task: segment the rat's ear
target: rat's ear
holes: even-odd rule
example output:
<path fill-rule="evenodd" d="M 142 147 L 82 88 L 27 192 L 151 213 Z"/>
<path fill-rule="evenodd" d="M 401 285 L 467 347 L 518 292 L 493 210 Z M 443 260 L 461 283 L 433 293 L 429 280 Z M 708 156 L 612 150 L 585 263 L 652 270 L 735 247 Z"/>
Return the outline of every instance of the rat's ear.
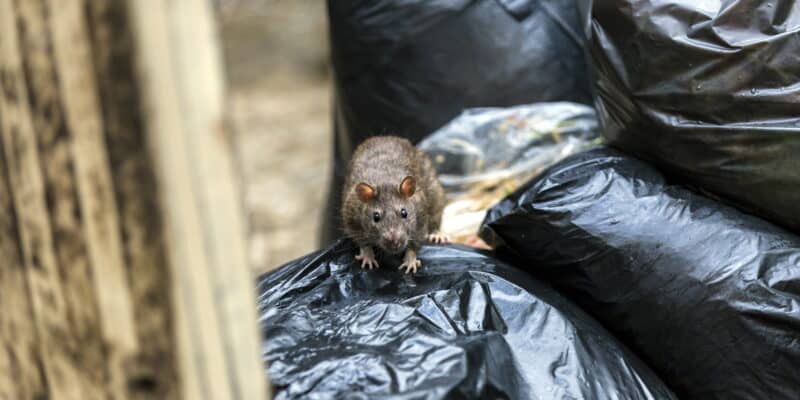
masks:
<path fill-rule="evenodd" d="M 374 199 L 377 195 L 377 191 L 371 186 L 367 184 L 362 182 L 357 185 L 355 189 L 358 197 L 360 201 L 364 202 L 368 202 Z"/>
<path fill-rule="evenodd" d="M 410 197 L 414 194 L 416 187 L 416 182 L 413 176 L 406 176 L 401 182 L 399 187 L 399 191 L 402 196 L 406 198 Z"/>

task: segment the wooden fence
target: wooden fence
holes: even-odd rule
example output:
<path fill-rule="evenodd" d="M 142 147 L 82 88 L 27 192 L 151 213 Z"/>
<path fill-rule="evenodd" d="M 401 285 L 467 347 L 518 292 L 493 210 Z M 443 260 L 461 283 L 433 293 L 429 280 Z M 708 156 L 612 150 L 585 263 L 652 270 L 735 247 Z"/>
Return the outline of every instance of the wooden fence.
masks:
<path fill-rule="evenodd" d="M 225 91 L 212 9 L 206 0 L 0 0 L 0 207 L 6 211 L 0 214 L 0 399 L 264 399 L 269 396 L 257 332 L 253 281 L 245 259 L 244 224 L 238 183 L 231 158 L 231 134 L 225 122 Z"/>

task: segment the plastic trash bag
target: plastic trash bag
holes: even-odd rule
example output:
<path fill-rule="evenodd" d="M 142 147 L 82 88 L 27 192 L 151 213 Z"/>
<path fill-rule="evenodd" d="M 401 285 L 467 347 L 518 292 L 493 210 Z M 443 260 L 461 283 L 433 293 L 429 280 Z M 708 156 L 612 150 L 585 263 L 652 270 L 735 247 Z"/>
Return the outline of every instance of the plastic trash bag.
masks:
<path fill-rule="evenodd" d="M 539 103 L 506 108 L 487 108 L 469 109 L 419 143 L 418 147 L 430 156 L 437 171 L 439 179 L 447 192 L 448 204 L 444 212 L 441 230 L 455 242 L 474 245 L 478 230 L 487 210 L 504 197 L 551 165 L 567 156 L 579 152 L 597 144 L 600 140 L 595 112 L 591 107 L 577 103 L 560 102 L 556 103 Z"/>
<path fill-rule="evenodd" d="M 796 232 L 800 232 L 800 73 L 800 8 L 795 0 L 726 0 L 722 1 L 650 0 L 584 0 L 583 7 L 592 12 L 588 27 L 591 59 L 596 75 L 597 108 L 611 144 L 657 165 L 666 172 Z"/>
<path fill-rule="evenodd" d="M 546 167 L 597 142 L 599 137 L 597 120 L 593 108 L 585 105 L 573 103 L 537 103 L 507 108 L 480 108 L 467 110 L 450 122 L 420 142 L 417 147 L 427 153 L 433 161 L 440 181 L 449 194 L 459 194 L 472 188 L 477 184 L 513 178 L 518 181 L 526 181 Z"/>
<path fill-rule="evenodd" d="M 322 244 L 329 244 L 339 236 L 338 212 L 346 165 L 355 147 L 365 139 L 374 135 L 389 134 L 405 137 L 416 143 L 468 108 L 492 106 L 501 107 L 538 102 L 567 101 L 588 104 L 592 102 L 584 52 L 584 42 L 576 0 L 388 0 L 377 2 L 350 0 L 328 0 L 331 52 L 334 82 L 334 165 L 327 210 L 323 215 Z"/>
<path fill-rule="evenodd" d="M 341 241 L 330 248 L 296 260 L 261 278 L 258 285 L 261 320 L 265 338 L 263 353 L 279 399 L 532 399 L 667 399 L 674 398 L 656 376 L 589 317 L 546 286 L 484 254 L 459 247 L 423 247 L 420 254 L 423 264 L 418 274 L 407 277 L 385 260 L 379 270 L 363 271 L 354 263 L 355 247 L 348 241 Z"/>
<path fill-rule="evenodd" d="M 681 399 L 797 399 L 800 382 L 800 238 L 769 223 L 665 181 L 662 175 L 649 165 L 614 150 L 601 148 L 567 158 L 490 210 L 481 236 L 498 247 L 498 252 L 554 286 L 608 328 L 656 371 Z"/>

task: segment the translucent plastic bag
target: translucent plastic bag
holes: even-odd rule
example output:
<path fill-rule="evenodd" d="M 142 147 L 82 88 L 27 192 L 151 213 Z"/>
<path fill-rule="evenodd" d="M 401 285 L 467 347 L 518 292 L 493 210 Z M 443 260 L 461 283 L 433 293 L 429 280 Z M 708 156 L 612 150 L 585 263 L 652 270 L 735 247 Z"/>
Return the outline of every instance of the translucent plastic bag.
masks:
<path fill-rule="evenodd" d="M 456 242 L 473 245 L 480 244 L 477 240 L 477 231 L 488 208 L 549 166 L 568 156 L 584 150 L 600 142 L 597 120 L 593 108 L 581 104 L 565 102 L 540 103 L 507 108 L 481 108 L 468 110 L 418 144 L 432 159 L 440 180 L 448 193 L 448 203 L 443 218 L 442 231 L 450 236 Z"/>

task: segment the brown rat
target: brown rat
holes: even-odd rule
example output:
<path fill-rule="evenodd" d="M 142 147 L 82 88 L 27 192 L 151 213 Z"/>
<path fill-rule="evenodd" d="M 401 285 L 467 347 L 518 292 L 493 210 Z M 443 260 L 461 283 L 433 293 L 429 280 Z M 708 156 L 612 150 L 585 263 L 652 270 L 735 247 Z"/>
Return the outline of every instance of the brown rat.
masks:
<path fill-rule="evenodd" d="M 444 243 L 448 239 L 439 232 L 445 201 L 444 191 L 436 176 L 435 170 L 427 155 L 412 145 L 407 139 L 391 136 L 376 136 L 365 141 L 357 147 L 349 164 L 343 192 L 342 216 L 346 235 L 355 241 L 361 250 L 356 259 L 361 261 L 361 266 L 371 269 L 378 266 L 373 250 L 375 246 L 390 254 L 405 252 L 400 269 L 405 269 L 406 273 L 415 272 L 421 263 L 416 256 L 422 242 L 427 239 L 437 243 Z"/>

